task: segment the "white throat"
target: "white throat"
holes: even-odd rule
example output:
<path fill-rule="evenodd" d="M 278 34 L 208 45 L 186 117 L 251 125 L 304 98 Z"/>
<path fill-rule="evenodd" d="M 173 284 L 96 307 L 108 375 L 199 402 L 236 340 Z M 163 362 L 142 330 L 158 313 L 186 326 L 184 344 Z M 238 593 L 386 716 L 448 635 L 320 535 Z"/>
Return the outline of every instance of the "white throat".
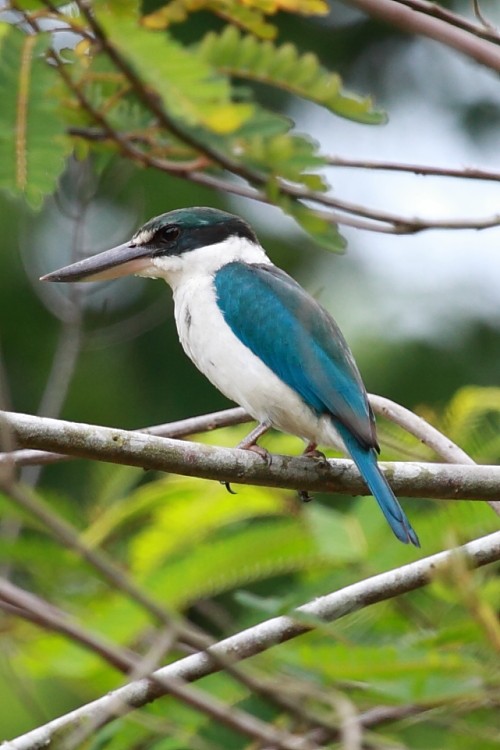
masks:
<path fill-rule="evenodd" d="M 260 244 L 251 242 L 247 238 L 232 236 L 219 243 L 217 243 L 189 251 L 180 256 L 160 256 L 151 258 L 148 266 L 137 275 L 152 278 L 164 278 L 173 290 L 187 281 L 196 278 L 213 276 L 217 270 L 228 263 L 235 261 L 241 261 L 252 264 L 260 263 L 271 264 L 270 260 Z"/>

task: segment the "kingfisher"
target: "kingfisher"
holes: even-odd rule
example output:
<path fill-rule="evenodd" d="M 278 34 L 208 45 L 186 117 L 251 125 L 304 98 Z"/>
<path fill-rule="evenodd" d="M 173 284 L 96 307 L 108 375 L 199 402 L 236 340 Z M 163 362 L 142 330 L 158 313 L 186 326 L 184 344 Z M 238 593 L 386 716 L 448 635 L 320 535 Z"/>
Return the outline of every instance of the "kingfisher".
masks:
<path fill-rule="evenodd" d="M 138 230 L 129 241 L 43 276 L 40 280 L 58 282 L 100 281 L 132 274 L 143 277 L 165 279 L 173 292 L 176 325 L 182 348 L 199 370 L 227 397 L 241 406 L 257 421 L 257 425 L 237 447 L 268 455 L 256 442 L 271 427 L 302 438 L 306 444 L 304 455 L 321 458 L 317 445 L 334 447 L 349 454 L 400 542 L 421 546 L 415 532 L 377 463 L 378 445 L 375 420 L 360 373 L 345 339 L 331 315 L 290 276 L 271 262 L 250 225 L 238 216 L 212 207 L 192 207 L 173 210 L 151 219 Z"/>

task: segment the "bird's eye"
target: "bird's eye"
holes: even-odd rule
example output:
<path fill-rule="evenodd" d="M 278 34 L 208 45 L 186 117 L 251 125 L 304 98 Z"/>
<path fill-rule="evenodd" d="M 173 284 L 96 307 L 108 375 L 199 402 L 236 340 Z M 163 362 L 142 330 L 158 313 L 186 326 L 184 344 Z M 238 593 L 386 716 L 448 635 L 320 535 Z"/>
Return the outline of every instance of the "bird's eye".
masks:
<path fill-rule="evenodd" d="M 159 233 L 159 239 L 163 242 L 169 244 L 174 241 L 179 237 L 180 233 L 180 227 L 173 225 L 162 228 Z"/>

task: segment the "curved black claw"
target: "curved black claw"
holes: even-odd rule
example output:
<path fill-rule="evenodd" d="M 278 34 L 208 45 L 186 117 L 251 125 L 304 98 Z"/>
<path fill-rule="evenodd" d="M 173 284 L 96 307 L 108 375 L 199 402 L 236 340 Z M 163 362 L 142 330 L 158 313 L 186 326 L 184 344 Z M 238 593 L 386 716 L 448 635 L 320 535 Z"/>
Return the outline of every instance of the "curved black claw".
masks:
<path fill-rule="evenodd" d="M 221 484 L 223 485 L 229 494 L 233 495 L 237 495 L 237 492 L 233 490 L 229 481 L 227 481 L 221 480 L 220 483 Z"/>
<path fill-rule="evenodd" d="M 302 490 L 298 490 L 298 495 L 301 502 L 307 503 L 312 501 L 313 500 L 313 496 L 312 496 L 307 492 L 309 491 Z"/>

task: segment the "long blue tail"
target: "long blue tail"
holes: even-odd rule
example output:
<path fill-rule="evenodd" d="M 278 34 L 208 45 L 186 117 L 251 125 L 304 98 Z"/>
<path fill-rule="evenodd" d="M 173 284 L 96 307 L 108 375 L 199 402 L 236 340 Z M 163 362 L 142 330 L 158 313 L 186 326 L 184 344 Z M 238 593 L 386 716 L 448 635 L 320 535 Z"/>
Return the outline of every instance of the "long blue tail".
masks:
<path fill-rule="evenodd" d="M 336 428 L 343 440 L 348 451 L 371 492 L 377 501 L 396 537 L 403 543 L 411 543 L 417 547 L 420 547 L 419 539 L 378 465 L 376 451 L 372 448 L 366 448 L 360 445 L 357 439 L 342 425 L 336 424 Z"/>

